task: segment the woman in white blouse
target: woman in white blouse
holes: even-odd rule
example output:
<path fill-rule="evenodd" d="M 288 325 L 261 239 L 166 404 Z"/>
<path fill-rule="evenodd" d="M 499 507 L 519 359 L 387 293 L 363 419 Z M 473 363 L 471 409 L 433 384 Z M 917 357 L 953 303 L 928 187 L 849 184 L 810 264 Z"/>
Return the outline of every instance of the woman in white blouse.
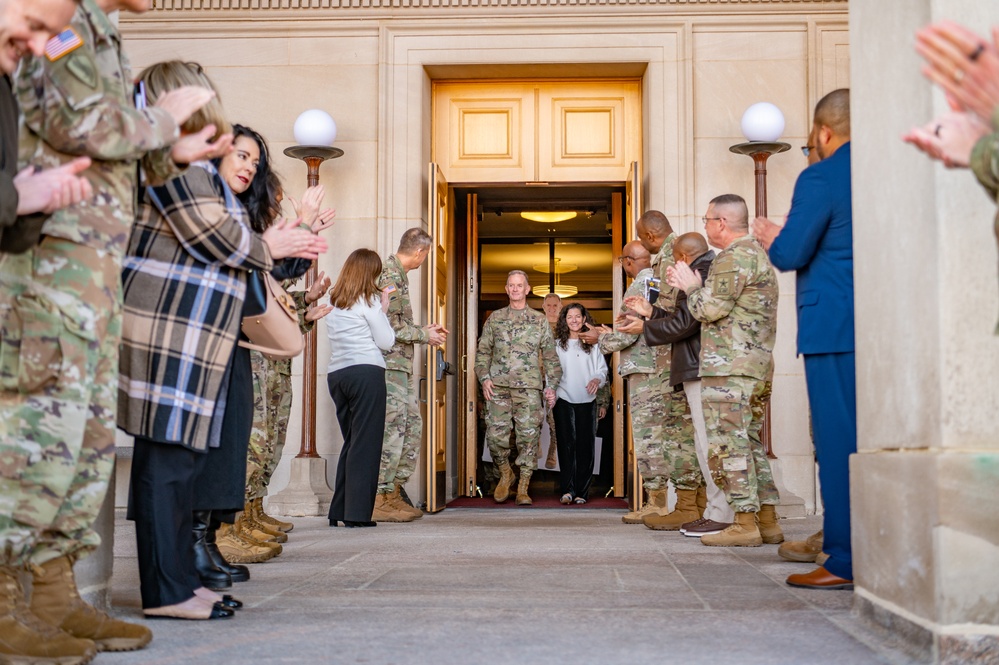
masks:
<path fill-rule="evenodd" d="M 557 399 L 552 411 L 555 426 L 562 496 L 561 504 L 585 504 L 594 468 L 594 453 L 597 419 L 596 394 L 607 379 L 607 365 L 597 346 L 582 342 L 578 335 L 585 325 L 596 325 L 583 305 L 574 303 L 562 308 L 555 330 L 556 347 L 563 373 L 557 392 Z"/>
<path fill-rule="evenodd" d="M 376 252 L 366 249 L 357 249 L 348 257 L 330 293 L 330 303 L 334 308 L 325 318 L 331 351 L 327 379 L 329 390 L 336 407 L 336 414 L 344 440 L 336 472 L 334 493 L 329 512 L 330 527 L 342 521 L 346 527 L 377 526 L 371 519 L 377 487 L 386 405 L 385 363 L 381 351 L 390 349 L 395 341 L 394 332 L 385 313 L 388 307 L 389 293 L 380 291 L 376 283 L 382 269 L 382 263 Z"/>

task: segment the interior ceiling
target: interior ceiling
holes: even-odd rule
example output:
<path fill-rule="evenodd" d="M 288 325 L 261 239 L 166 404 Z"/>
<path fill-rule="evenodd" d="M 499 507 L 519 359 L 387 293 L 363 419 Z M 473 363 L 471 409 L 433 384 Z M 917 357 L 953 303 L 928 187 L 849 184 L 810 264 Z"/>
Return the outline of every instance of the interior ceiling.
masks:
<path fill-rule="evenodd" d="M 502 293 L 507 275 L 511 270 L 520 269 L 527 272 L 532 286 L 548 284 L 549 238 L 555 239 L 555 255 L 562 263 L 576 265 L 577 269 L 560 275 L 560 281 L 577 287 L 581 293 L 596 294 L 609 293 L 612 289 L 613 251 L 611 245 L 611 194 L 622 188 L 609 186 L 513 186 L 473 188 L 466 190 L 477 194 L 480 220 L 478 232 L 481 249 L 481 285 L 483 294 Z M 540 223 L 521 218 L 520 211 L 575 211 L 578 215 L 573 219 L 555 223 Z M 457 200 L 464 200 L 466 191 L 458 189 Z M 534 266 L 544 266 L 543 270 L 536 270 Z"/>

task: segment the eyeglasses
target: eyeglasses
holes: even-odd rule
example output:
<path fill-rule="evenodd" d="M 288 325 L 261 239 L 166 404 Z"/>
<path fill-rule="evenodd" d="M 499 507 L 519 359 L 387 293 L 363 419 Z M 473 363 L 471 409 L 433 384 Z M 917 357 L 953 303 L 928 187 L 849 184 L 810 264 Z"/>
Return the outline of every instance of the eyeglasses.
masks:
<path fill-rule="evenodd" d="M 709 221 L 719 221 L 725 219 L 722 217 L 711 217 L 703 216 L 702 220 L 705 226 L 706 226 Z"/>
<path fill-rule="evenodd" d="M 621 255 L 617 257 L 617 262 L 622 265 L 623 265 L 625 260 L 629 260 L 634 261 L 638 260 L 634 257 L 627 255 Z"/>
<path fill-rule="evenodd" d="M 815 149 L 815 146 L 807 145 L 801 147 L 802 152 L 805 157 L 809 157 L 810 151 Z"/>

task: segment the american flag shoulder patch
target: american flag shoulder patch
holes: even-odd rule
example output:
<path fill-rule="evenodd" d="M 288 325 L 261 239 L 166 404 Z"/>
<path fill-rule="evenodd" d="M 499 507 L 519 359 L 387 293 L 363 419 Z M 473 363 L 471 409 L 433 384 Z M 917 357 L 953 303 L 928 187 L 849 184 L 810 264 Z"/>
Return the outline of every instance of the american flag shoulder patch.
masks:
<path fill-rule="evenodd" d="M 46 45 L 45 52 L 47 59 L 51 62 L 55 61 L 83 45 L 83 41 L 72 27 L 67 27 L 61 32 L 50 39 Z"/>

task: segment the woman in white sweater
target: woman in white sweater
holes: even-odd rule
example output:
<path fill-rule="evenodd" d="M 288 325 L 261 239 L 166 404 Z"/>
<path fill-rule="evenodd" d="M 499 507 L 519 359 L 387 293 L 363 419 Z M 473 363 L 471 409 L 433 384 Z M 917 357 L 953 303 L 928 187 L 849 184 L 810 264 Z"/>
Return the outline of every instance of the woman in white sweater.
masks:
<path fill-rule="evenodd" d="M 555 426 L 562 496 L 561 503 L 585 504 L 594 469 L 594 452 L 597 421 L 596 393 L 607 380 L 607 365 L 597 346 L 581 342 L 579 333 L 585 325 L 596 325 L 583 305 L 574 303 L 562 308 L 555 330 L 556 347 L 563 373 L 557 392 L 557 399 L 552 411 Z"/>
<path fill-rule="evenodd" d="M 389 293 L 380 291 L 376 283 L 382 269 L 382 263 L 376 252 L 366 249 L 357 249 L 348 257 L 330 293 L 330 303 L 334 308 L 325 318 L 331 351 L 327 379 L 329 390 L 336 407 L 337 418 L 344 440 L 337 467 L 333 499 L 329 511 L 330 527 L 342 521 L 346 527 L 376 526 L 371 519 L 376 494 L 386 406 L 385 364 L 381 350 L 391 349 L 396 337 L 386 315 Z"/>

